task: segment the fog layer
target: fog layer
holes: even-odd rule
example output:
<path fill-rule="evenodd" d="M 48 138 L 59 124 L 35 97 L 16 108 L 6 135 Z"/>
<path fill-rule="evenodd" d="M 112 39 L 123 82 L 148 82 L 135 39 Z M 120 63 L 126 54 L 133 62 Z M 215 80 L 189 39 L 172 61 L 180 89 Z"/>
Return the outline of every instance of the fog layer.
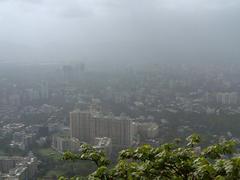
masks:
<path fill-rule="evenodd" d="M 198 61 L 202 60 L 209 61 L 235 61 L 239 59 L 240 55 L 239 46 L 240 48 L 240 27 L 239 23 L 240 15 L 240 1 L 236 0 L 155 0 L 75 0 L 69 1 L 65 0 L 0 0 L 0 61 L 35 62 L 101 61 L 109 62 L 169 61 Z"/>

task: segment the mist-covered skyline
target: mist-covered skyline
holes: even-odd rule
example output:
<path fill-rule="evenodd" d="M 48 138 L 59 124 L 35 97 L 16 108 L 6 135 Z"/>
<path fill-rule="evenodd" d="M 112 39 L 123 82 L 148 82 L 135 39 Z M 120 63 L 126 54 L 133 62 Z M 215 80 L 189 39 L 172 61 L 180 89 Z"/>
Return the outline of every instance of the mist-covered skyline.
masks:
<path fill-rule="evenodd" d="M 26 61 L 60 62 L 77 61 L 109 61 L 113 62 L 126 61 L 164 61 L 168 60 L 179 61 L 187 60 L 190 61 L 211 60 L 218 61 L 235 61 L 239 59 L 240 37 L 239 33 L 240 27 L 238 22 L 240 18 L 240 1 L 236 0 L 227 1 L 227 0 L 156 0 L 123 0 L 119 1 L 115 0 L 73 0 L 69 1 L 63 0 L 0 0 L 0 61 L 15 61 L 19 62 Z"/>

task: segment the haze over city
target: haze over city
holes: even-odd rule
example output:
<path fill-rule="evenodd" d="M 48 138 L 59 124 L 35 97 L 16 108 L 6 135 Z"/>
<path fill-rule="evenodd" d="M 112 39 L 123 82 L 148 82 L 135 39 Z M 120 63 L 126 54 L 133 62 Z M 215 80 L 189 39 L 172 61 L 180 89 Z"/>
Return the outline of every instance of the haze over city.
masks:
<path fill-rule="evenodd" d="M 77 180 L 81 179 L 98 180 L 137 180 L 141 179 L 149 180 L 159 179 L 200 180 L 240 179 L 240 28 L 240 0 L 234 0 L 30 0 L 0 0 L 0 180 Z"/>

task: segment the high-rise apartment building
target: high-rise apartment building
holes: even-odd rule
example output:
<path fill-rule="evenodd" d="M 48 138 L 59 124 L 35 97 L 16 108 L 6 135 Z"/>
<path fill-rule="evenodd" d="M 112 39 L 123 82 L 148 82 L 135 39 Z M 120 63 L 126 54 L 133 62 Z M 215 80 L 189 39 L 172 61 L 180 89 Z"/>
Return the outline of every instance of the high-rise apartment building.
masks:
<path fill-rule="evenodd" d="M 132 120 L 129 118 L 125 116 L 116 117 L 112 115 L 105 116 L 98 114 L 94 114 L 96 115 L 92 115 L 92 136 L 95 137 L 110 137 L 114 146 L 125 147 L 130 146 L 132 142 Z"/>
<path fill-rule="evenodd" d="M 40 87 L 40 98 L 43 99 L 48 99 L 49 97 L 49 91 L 48 82 L 42 81 Z"/>
<path fill-rule="evenodd" d="M 81 141 L 84 141 L 88 143 L 93 143 L 96 136 L 97 137 L 108 137 L 112 139 L 113 146 L 118 147 L 127 147 L 131 145 L 132 141 L 132 120 L 129 118 L 125 116 L 116 117 L 112 115 L 105 116 L 99 113 L 94 113 L 87 111 L 74 111 L 70 113 L 70 123 L 71 137 L 73 137 L 77 138 Z"/>
<path fill-rule="evenodd" d="M 216 96 L 217 103 L 225 105 L 237 104 L 238 102 L 238 93 L 236 92 L 230 92 L 232 93 L 224 92 L 226 93 L 219 92 L 221 93 L 217 93 Z"/>
<path fill-rule="evenodd" d="M 91 132 L 91 119 L 92 117 L 90 112 L 86 111 L 74 110 L 76 111 L 70 112 L 70 134 L 71 138 L 76 138 L 80 140 L 81 141 L 87 142 L 91 142 L 92 141 Z"/>

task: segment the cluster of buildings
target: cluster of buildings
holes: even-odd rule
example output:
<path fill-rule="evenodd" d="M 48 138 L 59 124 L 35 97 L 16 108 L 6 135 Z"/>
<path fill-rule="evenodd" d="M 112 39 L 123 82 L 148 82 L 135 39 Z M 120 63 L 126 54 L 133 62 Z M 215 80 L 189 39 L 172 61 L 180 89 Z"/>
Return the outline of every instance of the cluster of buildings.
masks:
<path fill-rule="evenodd" d="M 62 67 L 62 73 L 65 84 L 66 83 L 70 81 L 70 82 L 79 80 L 79 78 L 83 73 L 85 70 L 85 64 L 83 63 L 74 63 L 74 65 L 68 64 L 67 64 L 63 66 Z"/>
<path fill-rule="evenodd" d="M 23 101 L 27 101 L 42 100 L 47 100 L 49 97 L 49 91 L 48 82 L 44 81 L 43 80 L 37 88 L 30 88 L 25 90 L 22 96 L 23 100 Z"/>
<path fill-rule="evenodd" d="M 235 75 L 229 77 L 230 70 L 224 72 L 218 69 L 199 68 L 179 66 L 173 67 L 159 66 L 137 70 L 109 72 L 85 71 L 85 65 L 80 63 L 73 65 L 65 65 L 61 67 L 49 67 L 48 74 L 38 67 L 32 71 L 32 76 L 20 80 L 16 74 L 16 78 L 0 78 L 0 140 L 6 138 L 5 134 L 10 134 L 10 145 L 28 152 L 33 144 L 46 144 L 40 147 L 52 148 L 61 153 L 67 151 L 79 152 L 82 143 L 91 144 L 94 148 L 105 151 L 109 156 L 120 149 L 145 143 L 156 145 L 173 137 L 186 136 L 196 131 L 207 132 L 211 133 L 217 126 L 210 127 L 206 125 L 205 119 L 214 117 L 218 118 L 221 114 L 232 115 L 240 114 L 240 103 L 239 98 L 240 82 L 236 75 L 239 71 L 231 72 Z M 35 76 L 36 72 L 43 76 Z M 73 109 L 82 109 L 69 112 Z M 119 115 L 123 112 L 127 115 Z M 221 128 L 218 132 L 224 132 Z"/>
<path fill-rule="evenodd" d="M 24 131 L 19 131 L 21 132 L 17 132 L 13 133 L 13 136 L 12 141 L 10 145 L 13 147 L 17 147 L 22 150 L 29 150 L 29 149 L 36 139 L 36 135 L 38 134 L 34 133 L 27 133 Z"/>
<path fill-rule="evenodd" d="M 12 147 L 15 147 L 24 151 L 29 151 L 34 143 L 38 142 L 40 138 L 42 144 L 46 143 L 46 138 L 45 140 L 42 138 L 40 137 L 47 137 L 49 132 L 48 127 L 43 125 L 34 125 L 26 126 L 25 124 L 21 123 L 11 123 L 6 125 L 1 128 L 1 134 L 3 137 L 8 135 L 13 138 L 12 139 L 10 143 L 11 148 Z"/>
<path fill-rule="evenodd" d="M 225 113 L 226 114 L 240 114 L 239 105 L 238 107 L 239 101 L 239 94 L 236 92 L 204 92 L 203 90 L 199 89 L 195 92 L 183 93 L 175 93 L 172 95 L 172 99 L 165 103 L 163 103 L 160 101 L 154 103 L 154 107 L 152 104 L 138 102 L 138 107 L 134 108 L 139 110 L 140 108 L 139 104 L 143 104 L 141 108 L 150 113 L 158 112 L 160 113 L 164 111 L 166 111 L 173 114 L 184 112 L 188 113 L 205 114 L 212 114 L 219 115 L 220 111 Z M 154 99 L 158 99 L 157 95 Z"/>
<path fill-rule="evenodd" d="M 82 145 L 87 142 L 82 142 L 78 140 L 80 139 L 74 138 L 70 138 L 70 136 L 65 136 L 61 134 L 57 134 L 52 136 L 52 141 L 51 146 L 52 148 L 60 153 L 63 153 L 67 151 L 74 152 L 81 152 L 81 145 Z M 112 154 L 112 142 L 111 138 L 105 137 L 96 137 L 93 142 L 92 145 L 94 149 L 99 150 L 105 152 L 110 158 Z"/>
<path fill-rule="evenodd" d="M 30 105 L 29 106 L 25 106 L 20 112 L 22 115 L 37 114 L 51 114 L 56 113 L 60 111 L 60 109 L 54 106 L 46 104 L 43 104 L 43 105 L 35 107 Z"/>
<path fill-rule="evenodd" d="M 38 165 L 39 163 L 36 157 L 31 153 L 28 153 L 30 154 L 26 157 L 14 156 L 9 157 L 7 156 L 0 156 L 0 180 L 32 180 L 36 179 L 36 175 L 38 170 Z"/>
<path fill-rule="evenodd" d="M 4 134 L 12 133 L 15 132 L 20 131 L 25 128 L 25 124 L 21 123 L 10 123 L 5 125 L 1 128 L 1 132 Z"/>
<path fill-rule="evenodd" d="M 15 84 L 12 84 L 10 87 L 8 83 L 4 84 L 2 84 L 6 86 L 6 88 L 2 89 L 0 87 L 0 94 L 2 97 L 0 100 L 0 104 L 10 105 L 15 106 L 19 106 L 23 103 L 39 100 L 47 100 L 49 97 L 49 86 L 47 81 L 42 81 L 34 87 L 23 89 L 22 89 Z"/>
<path fill-rule="evenodd" d="M 99 150 L 104 152 L 110 157 L 112 154 L 112 142 L 111 138 L 107 137 L 99 137 L 95 138 L 95 140 L 93 146 L 94 149 Z"/>
<path fill-rule="evenodd" d="M 80 146 L 81 144 L 86 143 L 92 145 L 96 149 L 105 151 L 110 157 L 113 152 L 118 152 L 118 150 L 140 144 L 143 139 L 145 140 L 154 139 L 159 136 L 159 127 L 157 123 L 151 122 L 139 122 L 124 115 L 116 116 L 112 114 L 105 115 L 101 112 L 92 110 L 92 105 L 89 110 L 84 110 L 82 111 L 78 109 L 70 112 L 70 126 L 69 131 L 60 132 L 52 136 L 52 148 L 59 152 L 72 151 L 74 152 L 81 151 Z"/>
<path fill-rule="evenodd" d="M 69 151 L 81 151 L 80 147 L 82 143 L 87 143 L 92 145 L 95 149 L 104 151 L 106 153 L 111 156 L 113 148 L 118 149 L 131 146 L 133 137 L 132 130 L 132 121 L 129 117 L 123 116 L 117 117 L 112 115 L 104 115 L 98 112 L 89 110 L 84 111 L 77 110 L 70 112 L 70 125 L 69 134 L 64 133 L 60 134 L 57 134 L 52 137 L 52 148 L 60 152 Z"/>
<path fill-rule="evenodd" d="M 132 124 L 132 119 L 124 115 L 117 117 L 113 115 L 104 115 L 100 113 L 88 111 L 84 111 L 76 110 L 72 112 L 70 112 L 70 135 L 72 138 L 76 138 L 80 140 L 81 141 L 86 142 L 91 144 L 93 143 L 95 138 L 98 137 L 108 137 L 112 139 L 112 144 L 117 148 L 122 148 L 131 146 L 132 141 L 133 137 Z"/>
<path fill-rule="evenodd" d="M 14 119 L 17 120 L 19 119 L 16 112 L 17 110 L 18 109 L 14 106 L 5 104 L 0 104 L 0 123 L 4 123 Z"/>
<path fill-rule="evenodd" d="M 133 130 L 133 134 L 138 134 L 148 139 L 153 139 L 159 136 L 159 125 L 157 123 L 153 122 L 133 122 L 132 124 Z"/>
<path fill-rule="evenodd" d="M 236 92 L 219 92 L 218 94 L 217 92 L 216 99 L 216 100 L 218 104 L 227 105 L 237 105 L 238 101 L 238 93 Z"/>
<path fill-rule="evenodd" d="M 80 147 L 82 144 L 79 140 L 75 138 L 71 138 L 68 136 L 63 135 L 59 134 L 55 135 L 53 135 L 52 138 L 52 142 L 51 147 L 55 150 L 61 153 L 68 151 L 74 152 L 78 152 L 80 151 Z"/>

